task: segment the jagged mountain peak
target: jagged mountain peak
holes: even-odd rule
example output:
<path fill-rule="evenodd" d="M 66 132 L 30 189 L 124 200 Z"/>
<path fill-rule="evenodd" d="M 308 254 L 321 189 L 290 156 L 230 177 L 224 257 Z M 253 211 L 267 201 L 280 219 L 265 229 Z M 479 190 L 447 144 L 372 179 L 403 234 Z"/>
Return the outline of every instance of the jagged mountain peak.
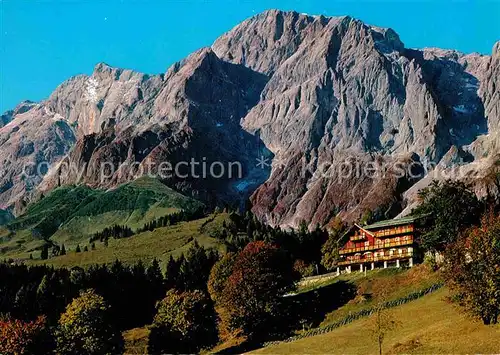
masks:
<path fill-rule="evenodd" d="M 416 182 L 406 175 L 397 178 L 355 176 L 345 181 L 334 168 L 349 158 L 363 164 L 430 161 L 446 168 L 458 166 L 462 157 L 481 166 L 483 157 L 491 157 L 500 126 L 498 89 L 499 45 L 495 44 L 492 57 L 433 48 L 407 49 L 394 29 L 369 25 L 349 16 L 325 17 L 272 9 L 251 17 L 221 36 L 209 47 L 202 48 L 169 67 L 165 74 L 151 75 L 98 63 L 91 74 L 76 76 L 62 83 L 48 99 L 23 112 L 12 112 L 7 120 L 14 123 L 0 129 L 0 149 L 7 153 L 0 163 L 0 206 L 11 206 L 20 199 L 30 197 L 37 188 L 50 189 L 58 184 L 75 183 L 78 177 L 62 167 L 64 163 L 73 164 L 83 171 L 80 181 L 94 186 L 111 187 L 132 179 L 136 170 L 150 163 L 208 158 L 215 160 L 245 162 L 245 176 L 239 181 L 212 181 L 196 179 L 167 179 L 170 186 L 205 199 L 221 198 L 232 203 L 239 196 L 243 198 L 265 180 L 253 196 L 254 213 L 269 224 L 295 227 L 303 220 L 323 224 L 339 212 L 345 219 L 355 219 L 368 210 L 383 209 L 392 216 L 407 204 L 402 190 Z M 40 186 L 41 177 L 19 180 L 19 171 L 24 163 L 50 161 L 52 169 Z M 255 169 L 255 159 L 264 154 L 274 157 L 271 171 Z M 112 163 L 115 173 L 103 180 L 99 167 L 106 163 Z"/>
<path fill-rule="evenodd" d="M 187 57 L 178 62 L 174 63 L 167 71 L 166 76 L 167 80 L 181 71 L 183 71 L 191 75 L 195 69 L 196 70 L 204 66 L 206 67 L 201 69 L 207 68 L 206 66 L 215 65 L 220 60 L 210 47 L 204 47 L 194 52 Z"/>
<path fill-rule="evenodd" d="M 118 68 L 115 68 L 108 64 L 104 62 L 98 62 L 94 67 L 94 72 L 100 72 L 109 71 Z"/>
<path fill-rule="evenodd" d="M 498 41 L 493 45 L 492 54 L 493 56 L 497 56 L 500 55 L 500 40 Z"/>
<path fill-rule="evenodd" d="M 1 128 L 11 122 L 13 118 L 17 115 L 22 114 L 28 111 L 36 105 L 36 103 L 32 101 L 28 100 L 21 101 L 13 110 L 9 110 L 3 113 L 0 117 L 0 128 Z"/>
<path fill-rule="evenodd" d="M 267 75 L 272 75 L 280 65 L 302 48 L 307 47 L 313 52 L 318 38 L 328 38 L 335 40 L 342 41 L 344 36 L 349 35 L 349 41 L 356 40 L 358 44 L 366 44 L 365 41 L 384 53 L 403 50 L 404 46 L 396 32 L 392 29 L 370 26 L 357 19 L 347 16 L 330 17 L 302 14 L 292 11 L 268 10 L 253 17 L 243 22 L 217 39 L 212 47 L 219 57 L 225 60 L 244 65 Z"/>
<path fill-rule="evenodd" d="M 469 145 L 499 121 L 495 104 L 498 99 L 488 99 L 488 93 L 496 92 L 492 81 L 490 57 L 438 49 L 408 50 L 394 30 L 369 25 L 349 17 L 317 17 L 273 10 L 252 17 L 216 40 L 212 47 L 219 57 L 231 62 L 245 65 L 270 77 L 259 102 L 241 122 L 245 129 L 260 136 L 279 161 L 270 178 L 254 195 L 254 212 L 269 223 L 296 226 L 303 220 L 322 223 L 332 212 L 332 205 L 343 211 L 349 211 L 350 218 L 359 217 L 363 210 L 390 203 L 383 196 L 394 196 L 395 190 L 380 195 L 381 184 L 390 190 L 402 182 L 372 179 L 341 181 L 334 171 L 325 179 L 317 168 L 325 164 L 333 167 L 349 156 L 367 162 L 378 156 L 389 162 L 412 156 L 437 163 L 455 146 Z M 349 196 L 343 196 L 342 191 L 353 181 L 359 184 Z"/>

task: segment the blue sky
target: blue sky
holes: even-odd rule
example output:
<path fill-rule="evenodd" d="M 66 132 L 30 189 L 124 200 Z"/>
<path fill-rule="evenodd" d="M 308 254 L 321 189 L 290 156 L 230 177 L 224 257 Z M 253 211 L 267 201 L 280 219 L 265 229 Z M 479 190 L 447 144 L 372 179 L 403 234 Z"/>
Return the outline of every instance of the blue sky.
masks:
<path fill-rule="evenodd" d="M 111 65 L 151 73 L 163 73 L 170 65 L 198 48 L 210 45 L 217 37 L 243 20 L 259 12 L 272 8 L 329 16 L 350 15 L 371 24 L 395 29 L 407 47 L 432 47 L 453 48 L 465 52 L 476 52 L 490 54 L 494 42 L 500 39 L 500 0 L 484 1 L 373 1 L 335 1 L 331 0 L 313 1 L 216 1 L 212 0 L 198 1 L 123 1 L 86 0 L 46 1 L 0 0 L 0 112 L 10 109 L 23 99 L 40 100 L 46 98 L 57 85 L 71 76 L 83 73 L 91 73 L 95 64 L 102 61 Z"/>

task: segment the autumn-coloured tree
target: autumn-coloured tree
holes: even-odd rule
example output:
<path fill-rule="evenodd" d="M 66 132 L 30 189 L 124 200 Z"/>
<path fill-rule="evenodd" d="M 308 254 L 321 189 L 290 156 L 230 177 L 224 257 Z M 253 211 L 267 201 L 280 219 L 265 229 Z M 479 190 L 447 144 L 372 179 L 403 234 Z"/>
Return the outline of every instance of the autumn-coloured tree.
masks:
<path fill-rule="evenodd" d="M 111 320 L 109 318 L 109 307 L 104 300 L 102 296 L 98 295 L 94 290 L 91 289 L 81 292 L 79 297 L 75 298 L 66 308 L 66 312 L 61 315 L 58 326 L 57 337 L 57 354 L 120 354 L 123 350 L 123 339 L 119 331 L 113 328 Z"/>
<path fill-rule="evenodd" d="M 300 275 L 301 278 L 306 277 L 312 276 L 313 275 L 315 270 L 313 265 L 309 264 L 307 264 L 301 259 L 297 259 L 294 263 L 293 268 L 294 272 L 299 275 Z"/>
<path fill-rule="evenodd" d="M 27 322 L 15 319 L 0 320 L 0 354 L 9 355 L 16 355 L 42 353 L 40 354 L 50 353 L 52 349 L 52 339 L 47 329 L 45 317 L 41 316 L 36 319 L 37 320 Z"/>
<path fill-rule="evenodd" d="M 284 252 L 276 246 L 260 241 L 249 243 L 232 261 L 231 257 L 224 258 L 214 267 L 209 284 L 209 288 L 212 298 L 216 303 L 216 309 L 220 319 L 219 330 L 219 336 L 224 340 L 239 336 L 254 341 L 266 336 L 272 335 L 274 325 L 278 325 L 282 311 L 282 296 L 293 287 L 294 280 L 292 262 Z M 229 274 L 225 283 L 224 277 Z"/>
<path fill-rule="evenodd" d="M 149 340 L 149 352 L 154 354 L 165 353 L 192 353 L 197 352 L 201 349 L 213 345 L 216 341 L 216 334 L 217 336 L 215 315 L 211 301 L 206 294 L 198 290 L 192 291 L 179 291 L 171 288 L 167 293 L 165 298 L 158 303 L 157 310 L 151 329 Z"/>
<path fill-rule="evenodd" d="M 491 211 L 482 216 L 481 225 L 470 229 L 453 245 L 448 248 L 445 259 L 445 276 L 448 284 L 457 294 L 461 304 L 473 315 L 481 319 L 484 324 L 497 324 L 500 313 L 500 216 Z"/>

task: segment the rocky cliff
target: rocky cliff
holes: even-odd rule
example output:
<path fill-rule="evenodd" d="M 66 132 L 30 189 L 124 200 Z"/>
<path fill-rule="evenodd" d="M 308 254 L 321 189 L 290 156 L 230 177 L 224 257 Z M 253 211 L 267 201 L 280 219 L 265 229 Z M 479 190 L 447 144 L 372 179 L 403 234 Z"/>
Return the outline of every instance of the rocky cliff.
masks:
<path fill-rule="evenodd" d="M 370 26 L 350 17 L 332 18 L 316 17 L 270 10 L 244 22 L 216 41 L 213 47 L 218 56 L 228 61 L 240 63 L 270 76 L 259 102 L 242 121 L 242 126 L 249 132 L 258 133 L 266 145 L 275 155 L 275 164 L 270 178 L 253 195 L 254 211 L 268 223 L 295 226 L 302 220 L 323 224 L 338 212 L 347 219 L 357 218 L 368 210 L 384 208 L 381 212 L 390 217 L 413 200 L 403 193 L 445 159 L 452 165 L 440 169 L 465 165 L 468 170 L 472 162 L 485 176 L 498 158 L 498 105 L 498 43 L 491 57 L 436 49 L 411 50 L 406 48 L 393 30 Z M 359 174 L 347 170 L 359 167 L 365 172 Z M 405 166 L 404 172 L 393 173 L 399 166 Z M 376 173 L 369 173 L 374 164 Z M 453 156 L 455 151 L 460 153 L 460 157 Z M 478 149 L 478 139 L 483 141 Z"/>
<path fill-rule="evenodd" d="M 98 64 L 91 76 L 77 76 L 60 85 L 48 99 L 37 104 L 26 103 L 2 116 L 0 134 L 0 208 L 11 207 L 35 194 L 35 190 L 46 190 L 62 184 L 82 182 L 95 186 L 112 187 L 136 177 L 139 173 L 152 168 L 154 173 L 161 162 L 201 161 L 242 162 L 243 176 L 219 179 L 174 176 L 164 179 L 169 185 L 202 199 L 232 201 L 245 198 L 252 191 L 253 210 L 263 220 L 272 225 L 295 226 L 302 220 L 325 225 L 337 213 L 352 221 L 371 209 L 391 217 L 415 203 L 415 192 L 434 177 L 444 178 L 444 173 L 476 182 L 479 195 L 491 190 L 491 176 L 495 176 L 499 152 L 500 106 L 499 88 L 500 66 L 500 44 L 495 45 L 491 56 L 436 49 L 407 49 L 394 30 L 375 27 L 349 17 L 323 17 L 271 10 L 250 18 L 216 40 L 212 47 L 199 50 L 161 75 L 151 76 Z M 47 161 L 49 172 L 22 174 L 25 167 Z M 273 163 L 269 172 L 264 163 L 256 166 L 256 157 Z"/>

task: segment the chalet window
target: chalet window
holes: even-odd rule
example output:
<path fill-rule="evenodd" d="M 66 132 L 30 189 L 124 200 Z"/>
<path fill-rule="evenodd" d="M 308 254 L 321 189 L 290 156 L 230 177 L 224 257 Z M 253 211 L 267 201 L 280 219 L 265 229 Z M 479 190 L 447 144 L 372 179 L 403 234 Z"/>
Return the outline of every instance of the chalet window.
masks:
<path fill-rule="evenodd" d="M 367 241 L 363 244 L 366 246 L 369 246 L 369 241 Z"/>

